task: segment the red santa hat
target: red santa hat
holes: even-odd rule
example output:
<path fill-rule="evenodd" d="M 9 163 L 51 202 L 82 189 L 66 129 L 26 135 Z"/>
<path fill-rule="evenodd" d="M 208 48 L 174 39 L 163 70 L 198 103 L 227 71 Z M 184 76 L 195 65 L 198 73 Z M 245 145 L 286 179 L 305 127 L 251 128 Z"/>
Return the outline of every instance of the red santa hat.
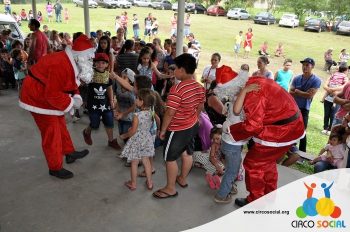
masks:
<path fill-rule="evenodd" d="M 72 48 L 72 52 L 77 55 L 93 54 L 94 53 L 94 49 L 92 44 L 88 37 L 84 34 L 81 34 L 78 38 L 74 40 Z"/>
<path fill-rule="evenodd" d="M 234 71 L 233 71 L 231 67 L 225 65 L 221 66 L 221 67 L 216 69 L 216 81 L 218 85 L 223 85 L 229 82 L 239 75 Z"/>

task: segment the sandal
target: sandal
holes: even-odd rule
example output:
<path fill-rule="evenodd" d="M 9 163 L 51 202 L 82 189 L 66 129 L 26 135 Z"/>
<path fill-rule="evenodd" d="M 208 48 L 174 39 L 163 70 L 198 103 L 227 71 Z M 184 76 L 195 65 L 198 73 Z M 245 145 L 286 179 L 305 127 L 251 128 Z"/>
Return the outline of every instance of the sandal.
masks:
<path fill-rule="evenodd" d="M 124 184 L 125 186 L 129 188 L 129 190 L 133 191 L 136 190 L 136 187 L 131 184 L 131 181 L 126 181 Z"/>
<path fill-rule="evenodd" d="M 179 186 L 183 188 L 187 188 L 188 186 L 187 182 L 186 184 L 182 184 L 180 183 L 178 178 L 179 176 L 178 177 L 177 175 L 176 182 Z"/>
<path fill-rule="evenodd" d="M 151 185 L 146 179 L 146 182 L 145 183 L 148 190 L 152 190 L 153 188 L 153 184 L 151 181 Z"/>
<path fill-rule="evenodd" d="M 141 171 L 143 172 L 138 173 L 138 177 L 146 177 L 146 175 L 145 171 Z M 152 175 L 155 174 L 156 170 L 152 170 Z"/>
<path fill-rule="evenodd" d="M 216 189 L 216 186 L 214 182 L 213 177 L 212 175 L 208 173 L 209 174 L 206 174 L 205 178 L 207 182 L 209 185 L 210 189 Z"/>
<path fill-rule="evenodd" d="M 160 199 L 173 198 L 177 196 L 178 196 L 178 192 L 175 192 L 175 194 L 171 194 L 167 193 L 160 189 L 158 190 L 152 194 L 153 196 L 154 197 Z"/>

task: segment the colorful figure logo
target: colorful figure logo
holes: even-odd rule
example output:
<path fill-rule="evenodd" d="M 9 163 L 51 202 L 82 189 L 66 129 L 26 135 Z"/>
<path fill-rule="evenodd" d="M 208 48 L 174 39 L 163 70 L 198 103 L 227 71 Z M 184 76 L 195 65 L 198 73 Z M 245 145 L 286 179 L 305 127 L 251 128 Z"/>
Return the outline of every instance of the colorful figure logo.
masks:
<path fill-rule="evenodd" d="M 324 216 L 329 216 L 333 218 L 338 218 L 341 214 L 341 209 L 337 206 L 335 206 L 335 204 L 330 198 L 330 189 L 332 186 L 334 182 L 333 182 L 328 186 L 328 188 L 326 183 L 322 183 L 321 186 L 322 187 L 324 191 L 325 197 L 319 199 L 312 197 L 313 193 L 313 191 L 316 187 L 316 183 L 312 183 L 309 187 L 305 182 L 304 184 L 307 189 L 307 199 L 304 201 L 302 206 L 298 207 L 296 211 L 296 215 L 300 218 L 304 218 L 307 216 L 315 216 L 319 214 L 319 215 Z"/>

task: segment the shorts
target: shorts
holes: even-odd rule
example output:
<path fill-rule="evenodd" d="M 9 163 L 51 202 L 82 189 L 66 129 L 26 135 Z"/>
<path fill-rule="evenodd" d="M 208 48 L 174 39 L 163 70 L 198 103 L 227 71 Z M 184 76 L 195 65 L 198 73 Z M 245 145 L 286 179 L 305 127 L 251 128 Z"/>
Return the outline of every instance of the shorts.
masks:
<path fill-rule="evenodd" d="M 100 124 L 101 118 L 102 116 L 102 121 L 105 127 L 108 128 L 113 128 L 114 126 L 114 120 L 113 111 L 109 110 L 106 110 L 102 112 L 99 110 L 93 111 L 95 110 L 91 110 L 90 112 L 89 110 L 90 127 L 93 129 L 98 129 Z"/>
<path fill-rule="evenodd" d="M 146 36 L 150 36 L 151 34 L 151 29 L 145 29 L 144 34 Z"/>
<path fill-rule="evenodd" d="M 234 52 L 237 53 L 239 52 L 240 48 L 240 44 L 235 44 L 234 47 Z"/>
<path fill-rule="evenodd" d="M 246 52 L 250 52 L 251 51 L 251 47 L 249 46 L 247 46 L 244 48 Z"/>
<path fill-rule="evenodd" d="M 165 135 L 164 146 L 163 156 L 165 161 L 174 161 L 178 159 L 182 154 L 185 150 L 190 155 L 192 155 L 194 150 L 194 139 L 195 137 L 198 133 L 199 128 L 199 124 L 197 123 L 192 127 L 188 129 L 180 131 L 167 131 Z"/>

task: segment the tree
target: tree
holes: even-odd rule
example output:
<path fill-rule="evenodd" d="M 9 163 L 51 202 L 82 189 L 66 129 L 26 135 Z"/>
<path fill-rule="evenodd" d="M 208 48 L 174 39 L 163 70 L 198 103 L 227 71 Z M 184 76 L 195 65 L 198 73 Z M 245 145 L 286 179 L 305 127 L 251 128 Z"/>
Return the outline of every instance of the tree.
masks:
<path fill-rule="evenodd" d="M 350 15 L 350 7 L 349 0 L 341 0 L 333 1 L 335 0 L 332 0 L 328 1 L 327 7 L 326 9 L 328 13 L 328 17 L 332 20 L 334 20 L 336 16 L 339 16 Z"/>
<path fill-rule="evenodd" d="M 305 13 L 310 11 L 313 12 L 323 8 L 326 4 L 325 5 L 326 0 L 311 1 L 305 0 L 284 0 L 281 5 L 288 9 L 292 9 L 296 15 L 300 18 L 305 15 Z"/>

